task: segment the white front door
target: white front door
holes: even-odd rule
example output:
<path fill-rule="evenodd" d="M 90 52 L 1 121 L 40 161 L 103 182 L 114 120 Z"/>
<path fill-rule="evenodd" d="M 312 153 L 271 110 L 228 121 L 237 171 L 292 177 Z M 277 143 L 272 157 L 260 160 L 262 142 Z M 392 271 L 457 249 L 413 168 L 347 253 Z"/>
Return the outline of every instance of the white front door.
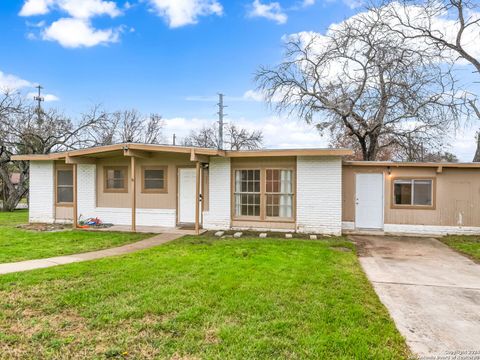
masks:
<path fill-rule="evenodd" d="M 179 186 L 178 193 L 178 223 L 195 223 L 195 211 L 196 177 L 196 170 L 193 168 L 180 168 L 178 175 L 178 182 Z"/>
<path fill-rule="evenodd" d="M 356 228 L 373 229 L 383 229 L 384 199 L 383 195 L 384 191 L 384 179 L 383 174 L 356 174 L 356 196 L 355 219 L 355 224 Z"/>

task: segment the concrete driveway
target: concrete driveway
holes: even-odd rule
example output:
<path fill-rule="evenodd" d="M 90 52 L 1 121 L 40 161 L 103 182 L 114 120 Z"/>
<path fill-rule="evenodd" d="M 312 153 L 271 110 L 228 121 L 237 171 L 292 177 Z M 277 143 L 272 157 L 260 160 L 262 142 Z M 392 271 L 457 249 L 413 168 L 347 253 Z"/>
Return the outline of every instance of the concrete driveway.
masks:
<path fill-rule="evenodd" d="M 382 303 L 387 307 L 399 330 L 406 339 L 412 351 L 419 356 L 444 354 L 451 351 L 467 352 L 473 350 L 480 359 L 480 265 L 455 252 L 434 238 L 395 237 L 391 236 L 357 236 L 351 235 L 351 239 L 358 244 L 361 265 L 372 283 Z"/>

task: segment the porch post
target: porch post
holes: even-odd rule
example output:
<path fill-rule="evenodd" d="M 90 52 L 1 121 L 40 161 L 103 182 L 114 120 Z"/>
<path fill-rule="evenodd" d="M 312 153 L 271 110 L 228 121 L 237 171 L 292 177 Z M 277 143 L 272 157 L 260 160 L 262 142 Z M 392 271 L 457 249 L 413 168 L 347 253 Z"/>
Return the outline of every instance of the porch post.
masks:
<path fill-rule="evenodd" d="M 136 180 L 135 161 L 135 157 L 132 156 L 131 159 L 131 185 L 132 183 L 131 190 L 131 207 L 132 211 L 131 218 L 131 230 L 136 233 Z"/>
<path fill-rule="evenodd" d="M 78 195 L 77 184 L 77 164 L 73 164 L 73 172 L 72 170 L 73 178 L 73 227 L 75 230 L 78 226 L 78 207 L 77 203 L 78 203 L 77 199 Z"/>
<path fill-rule="evenodd" d="M 199 215 L 200 211 L 199 206 L 200 186 L 200 163 L 198 160 L 196 163 L 196 180 L 195 209 L 195 232 L 198 236 L 199 232 Z"/>

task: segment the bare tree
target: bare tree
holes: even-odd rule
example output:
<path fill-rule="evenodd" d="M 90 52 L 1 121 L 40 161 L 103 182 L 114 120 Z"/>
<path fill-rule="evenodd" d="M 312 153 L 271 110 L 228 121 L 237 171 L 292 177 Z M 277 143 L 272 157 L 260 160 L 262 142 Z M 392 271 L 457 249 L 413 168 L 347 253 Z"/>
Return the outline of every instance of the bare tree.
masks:
<path fill-rule="evenodd" d="M 94 105 L 89 112 L 83 115 L 83 119 L 99 119 L 95 126 L 91 127 L 85 135 L 85 139 L 90 146 L 107 145 L 117 143 L 136 142 L 154 144 L 162 143 L 162 135 L 164 123 L 161 116 L 157 114 L 153 114 L 146 116 L 135 109 L 121 110 L 110 113 L 105 110 L 99 105 Z"/>
<path fill-rule="evenodd" d="M 52 152 L 79 148 L 83 143 L 82 135 L 84 131 L 95 124 L 99 119 L 84 119 L 77 124 L 63 114 L 53 109 L 39 112 L 35 106 L 23 103 L 21 95 L 16 93 L 3 93 L 0 104 L 8 104 L 7 106 L 3 105 L 0 109 L 0 176 L 3 186 L 3 192 L 2 211 L 11 211 L 15 209 L 19 202 L 28 192 L 29 163 L 24 161 L 12 162 L 11 156 L 17 154 L 47 154 Z M 20 177 L 18 184 L 13 184 L 11 174 L 19 171 Z"/>
<path fill-rule="evenodd" d="M 414 48 L 402 37 L 387 31 L 378 15 L 373 13 L 356 16 L 329 30 L 326 35 L 303 33 L 290 36 L 285 46 L 286 50 L 284 62 L 273 68 L 261 67 L 256 77 L 260 90 L 266 94 L 267 100 L 279 111 L 295 114 L 316 125 L 320 132 L 328 131 L 335 137 L 343 133 L 352 139 L 359 148 L 364 160 L 375 160 L 385 148 L 396 146 L 406 137 L 414 135 L 428 144 L 441 142 L 449 126 L 458 119 L 458 107 L 463 102 L 454 94 L 453 78 L 448 68 L 442 67 L 427 53 Z"/>
<path fill-rule="evenodd" d="M 478 50 L 480 41 L 480 3 L 476 0 L 424 0 L 418 1 L 403 0 L 371 7 L 370 11 L 375 12 L 381 16 L 385 27 L 397 35 L 409 40 L 413 40 L 427 48 L 432 52 L 436 52 L 438 57 L 447 62 L 462 63 L 466 62 L 473 66 L 476 78 L 480 80 L 480 59 Z M 477 101 L 477 96 L 472 93 L 468 100 L 468 104 L 476 118 L 480 121 L 480 106 Z M 477 149 L 473 161 L 480 162 L 480 130 L 477 134 Z"/>
<path fill-rule="evenodd" d="M 259 130 L 249 130 L 238 126 L 232 123 L 230 123 L 225 126 L 224 133 L 224 143 L 229 150 L 252 150 L 260 148 L 262 146 L 263 138 L 263 133 Z M 198 131 L 192 131 L 190 135 L 184 140 L 184 144 L 188 146 L 194 146 L 210 148 L 217 148 L 219 143 L 218 134 L 218 123 L 209 127 L 205 126 Z"/>

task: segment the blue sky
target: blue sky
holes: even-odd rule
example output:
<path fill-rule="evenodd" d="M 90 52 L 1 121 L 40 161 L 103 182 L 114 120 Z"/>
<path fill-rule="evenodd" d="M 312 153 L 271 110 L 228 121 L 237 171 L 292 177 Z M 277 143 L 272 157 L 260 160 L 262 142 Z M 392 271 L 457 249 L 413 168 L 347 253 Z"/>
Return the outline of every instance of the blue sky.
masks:
<path fill-rule="evenodd" d="M 33 90 L 32 84 L 41 83 L 53 101 L 47 105 L 58 107 L 74 117 L 96 103 L 101 103 L 109 110 L 135 107 L 145 113 L 154 112 L 160 113 L 166 121 L 165 135 L 168 140 L 174 131 L 181 138 L 191 130 L 216 119 L 215 94 L 220 91 L 226 94 L 228 119 L 245 126 L 264 130 L 266 147 L 302 147 L 325 146 L 328 140 L 320 137 L 313 129 L 294 119 L 280 117 L 254 96 L 248 96 L 255 87 L 252 75 L 261 64 L 271 65 L 280 61 L 282 53 L 282 36 L 303 31 L 323 32 L 333 23 L 342 21 L 360 10 L 354 0 L 295 0 L 289 1 L 249 0 L 237 1 L 215 0 L 133 0 L 129 1 L 77 0 L 9 0 L 0 2 L 0 85 L 13 84 L 27 93 Z M 462 159 L 469 160 L 472 151 L 468 133 L 465 139 L 457 138 L 461 145 L 455 146 L 455 151 Z"/>

